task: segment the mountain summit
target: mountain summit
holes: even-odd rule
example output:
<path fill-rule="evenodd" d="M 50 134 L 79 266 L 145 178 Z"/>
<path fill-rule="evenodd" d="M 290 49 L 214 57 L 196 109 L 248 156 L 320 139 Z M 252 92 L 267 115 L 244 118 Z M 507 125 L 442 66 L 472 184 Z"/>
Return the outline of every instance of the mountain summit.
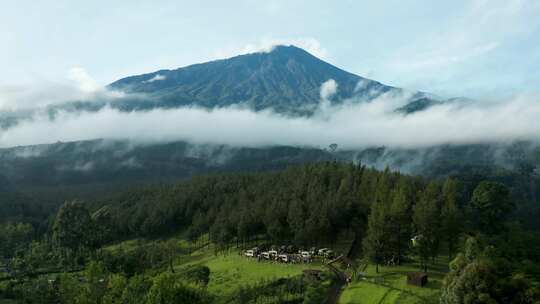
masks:
<path fill-rule="evenodd" d="M 321 85 L 332 78 L 338 85 L 337 93 L 331 98 L 331 102 L 337 103 L 353 96 L 370 99 L 392 90 L 400 90 L 345 71 L 317 58 L 304 50 L 294 46 L 276 46 L 269 52 L 263 52 L 241 55 L 230 58 L 192 65 L 173 70 L 161 70 L 156 72 L 123 78 L 109 85 L 109 88 L 130 93 L 143 93 L 150 96 L 159 107 L 175 107 L 189 105 L 195 105 L 209 108 L 222 107 L 238 104 L 256 110 L 271 108 L 278 112 L 299 113 L 308 112 L 319 103 Z"/>

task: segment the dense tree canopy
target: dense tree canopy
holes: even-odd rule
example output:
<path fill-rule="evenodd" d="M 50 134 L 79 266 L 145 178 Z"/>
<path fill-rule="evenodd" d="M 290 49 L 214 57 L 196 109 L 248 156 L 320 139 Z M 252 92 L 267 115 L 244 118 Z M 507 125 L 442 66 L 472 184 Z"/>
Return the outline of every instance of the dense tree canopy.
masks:
<path fill-rule="evenodd" d="M 60 209 L 54 221 L 52 232 L 53 239 L 55 243 L 62 247 L 68 248 L 73 250 L 77 250 L 84 247 L 91 248 L 96 246 L 96 230 L 88 209 L 81 203 L 74 201 L 76 202 L 66 202 Z"/>
<path fill-rule="evenodd" d="M 537 303 L 540 301 L 540 290 L 536 284 L 530 282 L 523 273 L 515 272 L 508 266 L 509 260 L 497 258 L 493 247 L 489 248 L 485 248 L 476 238 L 471 237 L 466 240 L 463 252 L 459 253 L 455 259 L 450 263 L 450 272 L 445 279 L 441 300 L 441 304 L 481 303 L 520 303 L 518 304 Z"/>
<path fill-rule="evenodd" d="M 492 234 L 500 231 L 504 226 L 502 225 L 510 215 L 514 207 L 514 205 L 510 199 L 509 189 L 501 183 L 483 181 L 475 189 L 471 199 L 470 206 L 476 220 L 475 222 L 483 232 Z"/>
<path fill-rule="evenodd" d="M 50 220 L 49 231 L 44 234 L 36 233 L 36 225 L 14 221 L 0 224 L 0 249 L 13 280 L 19 282 L 12 292 L 29 303 L 162 303 L 175 302 L 208 303 L 211 299 L 204 289 L 210 280 L 210 269 L 202 265 L 180 270 L 174 265 L 180 255 L 185 254 L 177 239 L 168 239 L 173 235 L 183 234 L 192 248 L 212 244 L 216 251 L 228 252 L 233 247 L 252 246 L 255 242 L 267 245 L 290 245 L 294 247 L 333 247 L 340 239 L 350 244 L 349 252 L 342 252 L 353 259 L 362 257 L 377 265 L 393 266 L 413 260 L 420 262 L 423 272 L 441 252 L 453 259 L 443 292 L 442 303 L 531 303 L 538 298 L 534 278 L 540 278 L 540 244 L 537 234 L 524 229 L 513 215 L 514 207 L 510 189 L 499 183 L 480 181 L 473 183 L 455 178 L 443 180 L 428 180 L 385 170 L 381 172 L 358 165 L 327 162 L 294 167 L 274 172 L 204 176 L 177 183 L 146 186 L 127 191 L 105 200 L 91 201 L 85 204 L 77 201 L 66 202 Z M 306 303 L 319 302 L 323 295 L 319 285 L 291 279 L 280 282 L 279 288 L 304 299 Z M 232 294 L 231 303 L 258 302 L 261 296 L 273 297 L 276 290 L 275 282 L 260 282 Z M 37 275 L 44 269 L 54 271 L 64 272 L 53 285 Z M 114 250 L 94 250 L 111 243 L 117 243 L 124 240 L 133 242 L 129 251 L 120 246 Z M 77 262 L 65 264 L 64 260 Z"/>

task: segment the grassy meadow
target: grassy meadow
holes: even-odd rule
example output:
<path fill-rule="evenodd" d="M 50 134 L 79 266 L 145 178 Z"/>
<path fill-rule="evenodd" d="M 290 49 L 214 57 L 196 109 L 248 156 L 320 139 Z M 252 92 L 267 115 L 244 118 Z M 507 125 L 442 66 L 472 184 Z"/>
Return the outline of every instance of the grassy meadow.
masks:
<path fill-rule="evenodd" d="M 358 276 L 357 280 L 345 287 L 339 301 L 340 304 L 372 304 L 383 303 L 387 304 L 400 303 L 410 304 L 423 303 L 438 303 L 443 278 L 448 269 L 448 259 L 441 256 L 428 268 L 428 284 L 423 287 L 419 287 L 408 285 L 406 275 L 410 272 L 418 271 L 418 264 L 412 263 L 391 267 L 379 267 L 379 273 L 376 273 L 374 265 L 369 265 L 365 271 L 363 276 Z"/>

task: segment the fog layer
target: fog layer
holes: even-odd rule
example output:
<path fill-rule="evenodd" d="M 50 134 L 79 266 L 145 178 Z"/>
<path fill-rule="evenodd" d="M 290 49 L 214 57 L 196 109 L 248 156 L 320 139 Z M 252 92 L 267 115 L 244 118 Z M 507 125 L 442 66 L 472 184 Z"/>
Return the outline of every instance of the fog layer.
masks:
<path fill-rule="evenodd" d="M 419 148 L 447 144 L 458 144 L 504 142 L 516 140 L 538 140 L 540 136 L 540 96 L 533 94 L 520 95 L 506 100 L 496 102 L 478 101 L 464 103 L 458 102 L 434 106 L 426 110 L 407 115 L 394 111 L 406 102 L 407 96 L 398 97 L 382 96 L 370 102 L 357 102 L 350 100 L 340 105 L 329 105 L 326 99 L 338 89 L 329 81 L 321 89 L 321 106 L 312 117 L 291 117 L 273 112 L 269 110 L 258 112 L 238 107 L 221 108 L 210 110 L 194 107 L 133 112 L 123 112 L 107 107 L 95 112 L 61 112 L 52 119 L 47 115 L 36 114 L 31 120 L 24 121 L 0 133 L 0 147 L 6 147 L 101 138 L 108 139 L 128 139 L 140 143 L 168 142 L 181 140 L 199 144 L 206 143 L 225 144 L 233 146 L 256 147 L 283 145 L 325 147 L 332 143 L 337 143 L 341 149 L 357 149 L 376 146 L 384 146 L 392 148 Z"/>

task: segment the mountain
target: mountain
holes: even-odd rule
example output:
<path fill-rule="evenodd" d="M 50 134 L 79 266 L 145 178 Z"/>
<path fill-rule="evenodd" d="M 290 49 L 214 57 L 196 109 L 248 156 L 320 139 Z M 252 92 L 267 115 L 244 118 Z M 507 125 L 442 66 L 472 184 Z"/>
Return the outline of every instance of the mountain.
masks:
<path fill-rule="evenodd" d="M 353 97 L 363 100 L 369 100 L 388 92 L 398 93 L 402 90 L 347 72 L 319 59 L 302 49 L 294 46 L 276 46 L 272 51 L 248 54 L 189 66 L 173 70 L 160 70 L 156 72 L 123 78 L 109 85 L 109 89 L 133 93 L 142 93 L 152 100 L 155 107 L 176 107 L 190 105 L 195 105 L 209 108 L 236 105 L 246 106 L 254 110 L 261 110 L 271 108 L 278 112 L 297 113 L 309 113 L 320 103 L 320 87 L 325 82 L 332 79 L 338 84 L 337 93 L 329 100 L 334 104 Z"/>
<path fill-rule="evenodd" d="M 52 120 L 60 112 L 94 112 L 107 107 L 126 112 L 151 110 L 158 108 L 167 109 L 185 106 L 196 106 L 210 109 L 219 107 L 240 106 L 257 111 L 269 109 L 282 114 L 308 116 L 314 113 L 321 101 L 321 85 L 332 79 L 337 85 L 337 91 L 328 98 L 329 103 L 338 104 L 348 99 L 354 102 L 369 102 L 385 93 L 394 96 L 410 96 L 404 106 L 395 110 L 405 115 L 448 101 L 422 92 L 410 92 L 347 72 L 324 61 L 295 46 L 276 46 L 272 51 L 235 56 L 231 58 L 196 64 L 172 70 L 161 70 L 151 73 L 123 78 L 114 82 L 107 86 L 109 90 L 126 92 L 122 97 L 103 94 L 94 96 L 91 100 L 75 100 L 65 103 L 50 105 L 43 109 L 28 109 L 17 111 L 0 111 L 0 129 L 7 129 L 15 126 L 22 121 L 31 119 L 35 116 L 46 113 Z"/>

